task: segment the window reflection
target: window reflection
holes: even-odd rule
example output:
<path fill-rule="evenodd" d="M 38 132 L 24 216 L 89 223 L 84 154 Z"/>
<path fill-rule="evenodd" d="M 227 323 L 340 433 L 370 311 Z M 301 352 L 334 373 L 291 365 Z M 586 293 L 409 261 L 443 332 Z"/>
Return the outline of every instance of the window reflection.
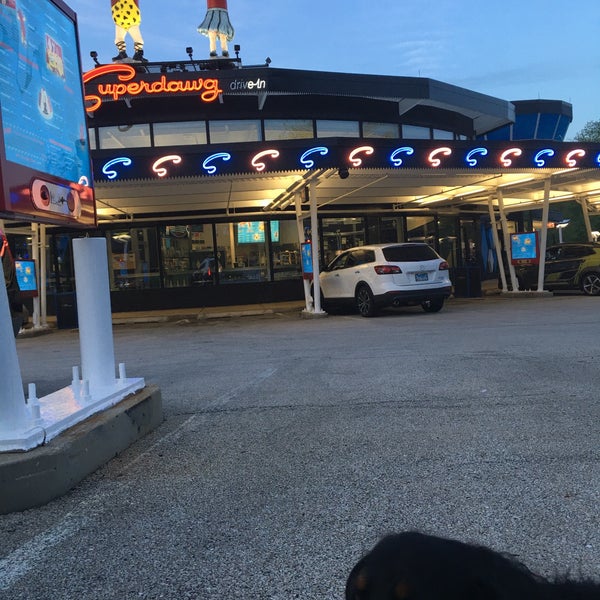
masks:
<path fill-rule="evenodd" d="M 312 120 L 308 119 L 268 119 L 264 121 L 265 135 L 265 140 L 269 141 L 272 140 L 295 139 L 312 138 L 314 137 Z"/>
<path fill-rule="evenodd" d="M 150 128 L 149 124 L 139 124 L 137 125 L 123 125 L 98 128 L 99 140 L 99 145 L 101 149 L 112 149 L 142 147 L 151 147 Z"/>
<path fill-rule="evenodd" d="M 108 253 L 110 286 L 112 290 L 144 289 L 159 288 L 161 284 L 160 279 L 156 233 L 155 228 L 133 228 L 106 232 Z"/>
<path fill-rule="evenodd" d="M 316 124 L 317 130 L 317 137 L 321 138 L 324 137 L 359 137 L 359 125 L 358 121 L 326 120 L 317 120 Z"/>
<path fill-rule="evenodd" d="M 196 145 L 202 145 L 207 143 L 206 125 L 204 121 L 189 121 L 185 122 L 157 123 L 153 124 L 154 142 L 154 146 Z"/>
<path fill-rule="evenodd" d="M 209 121 L 210 144 L 220 143 L 243 142 L 261 141 L 261 124 L 260 120 L 224 120 L 220 121 Z"/>

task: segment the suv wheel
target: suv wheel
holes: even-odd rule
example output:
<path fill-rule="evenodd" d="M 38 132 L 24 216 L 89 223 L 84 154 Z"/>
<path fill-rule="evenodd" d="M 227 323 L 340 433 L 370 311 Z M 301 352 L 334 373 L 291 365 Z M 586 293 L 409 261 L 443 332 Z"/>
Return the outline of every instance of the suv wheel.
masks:
<path fill-rule="evenodd" d="M 377 310 L 374 297 L 370 289 L 367 285 L 360 285 L 356 291 L 355 296 L 356 306 L 361 316 L 366 317 L 372 317 L 377 314 Z"/>
<path fill-rule="evenodd" d="M 600 294 L 600 273 L 591 272 L 584 275 L 582 281 L 581 288 L 585 294 L 595 296 Z"/>
<path fill-rule="evenodd" d="M 439 312 L 442 308 L 444 304 L 444 298 L 436 298 L 434 299 L 430 299 L 422 302 L 421 306 L 425 312 L 432 313 Z"/>

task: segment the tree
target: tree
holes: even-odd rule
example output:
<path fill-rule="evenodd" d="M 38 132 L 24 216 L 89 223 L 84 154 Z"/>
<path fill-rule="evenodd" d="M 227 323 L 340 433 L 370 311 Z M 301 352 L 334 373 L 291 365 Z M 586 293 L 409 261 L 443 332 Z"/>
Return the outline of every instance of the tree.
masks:
<path fill-rule="evenodd" d="M 600 142 L 600 119 L 595 121 L 588 121 L 581 131 L 578 132 L 575 136 L 575 141 L 582 142 Z"/>

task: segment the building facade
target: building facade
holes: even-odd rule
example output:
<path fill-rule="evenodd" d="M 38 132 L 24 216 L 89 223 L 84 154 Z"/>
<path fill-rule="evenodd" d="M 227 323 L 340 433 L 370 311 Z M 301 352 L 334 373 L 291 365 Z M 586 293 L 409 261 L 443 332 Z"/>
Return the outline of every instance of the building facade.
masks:
<path fill-rule="evenodd" d="M 479 141 L 494 143 L 521 140 L 563 141 L 572 116 L 570 104 L 558 101 L 506 101 L 431 79 L 276 69 L 267 64 L 245 68 L 238 59 L 101 65 L 84 75 L 98 217 L 98 228 L 85 234 L 106 237 L 113 311 L 238 304 L 303 298 L 301 243 L 313 236 L 308 218 L 307 190 L 311 183 L 324 194 L 318 207 L 320 263 L 325 266 L 340 250 L 368 243 L 420 240 L 431 244 L 450 264 L 456 295 L 479 295 L 481 279 L 498 277 L 486 203 L 472 203 L 465 182 L 453 183 L 460 169 L 426 173 L 428 180 L 410 196 L 410 192 L 399 193 L 400 180 L 391 178 L 392 165 L 374 164 L 368 175 L 354 168 L 376 147 L 394 148 L 399 161 L 427 150 L 431 165 L 456 148 Z M 75 291 L 70 241 L 82 232 L 56 228 L 48 231 L 48 306 Z M 441 186 L 454 190 L 462 186 L 465 202 L 454 196 L 452 204 L 428 204 L 428 198 Z M 527 212 L 515 216 L 520 228 L 531 226 Z M 17 254 L 27 252 L 25 239 L 15 239 Z M 333 158 L 336 149 L 351 157 L 350 163 Z M 321 171 L 306 172 L 319 160 L 327 161 Z M 424 178 L 423 172 L 410 169 L 410 178 Z"/>

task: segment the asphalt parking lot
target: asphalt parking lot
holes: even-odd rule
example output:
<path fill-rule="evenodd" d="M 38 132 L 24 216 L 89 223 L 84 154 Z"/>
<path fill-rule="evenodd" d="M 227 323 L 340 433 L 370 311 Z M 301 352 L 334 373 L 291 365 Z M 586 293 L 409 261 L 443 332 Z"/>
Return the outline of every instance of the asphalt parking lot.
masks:
<path fill-rule="evenodd" d="M 161 426 L 78 485 L 73 491 L 41 508 L 0 516 L 0 598 L 9 600 L 212 599 L 325 600 L 342 599 L 345 580 L 353 564 L 386 532 L 414 529 L 476 542 L 512 553 L 538 573 L 550 576 L 568 570 L 573 575 L 600 576 L 600 298 L 568 295 L 545 298 L 500 298 L 451 300 L 440 314 L 427 314 L 418 309 L 395 310 L 372 320 L 348 313 L 309 321 L 292 312 L 228 319 L 114 326 L 116 360 L 127 364 L 127 374 L 161 386 L 165 420 Z M 40 396 L 69 384 L 72 366 L 79 363 L 78 336 L 72 331 L 56 331 L 48 335 L 16 340 L 24 384 L 35 381 Z"/>

